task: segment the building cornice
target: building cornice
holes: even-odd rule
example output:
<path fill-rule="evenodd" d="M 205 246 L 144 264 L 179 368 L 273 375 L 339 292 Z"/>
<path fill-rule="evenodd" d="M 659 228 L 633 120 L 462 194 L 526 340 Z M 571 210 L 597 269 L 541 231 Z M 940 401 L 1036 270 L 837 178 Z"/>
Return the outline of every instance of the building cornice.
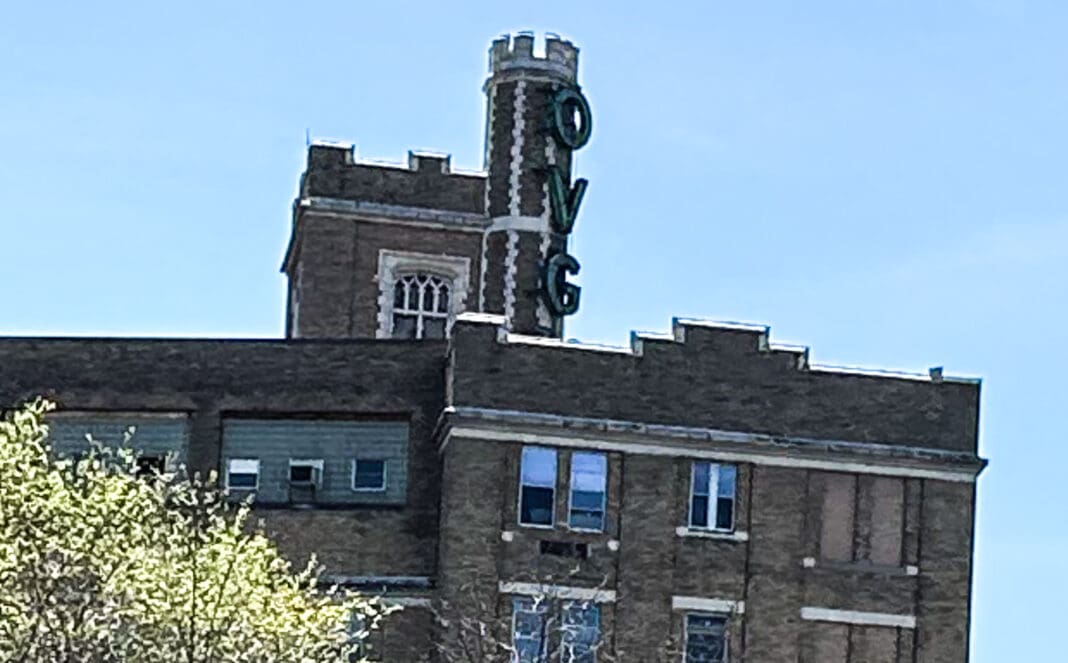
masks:
<path fill-rule="evenodd" d="M 453 438 L 591 449 L 638 454 L 696 458 L 770 466 L 802 468 L 973 483 L 986 464 L 985 460 L 969 453 L 914 446 L 811 438 L 671 425 L 459 406 L 444 409 L 435 437 L 442 453 Z"/>
<path fill-rule="evenodd" d="M 489 227 L 491 220 L 486 214 L 452 210 L 349 200 L 337 198 L 312 196 L 294 200 L 294 229 L 283 260 L 281 271 L 286 274 L 297 248 L 298 238 L 298 227 L 302 220 L 302 213 L 306 211 L 329 218 L 339 218 L 368 223 L 481 234 Z"/>
<path fill-rule="evenodd" d="M 454 230 L 463 229 L 483 231 L 489 223 L 489 218 L 481 213 L 363 201 L 358 201 L 327 197 L 306 197 L 297 201 L 298 208 L 324 212 L 333 212 L 354 216 L 366 221 L 379 222 L 416 222 Z"/>

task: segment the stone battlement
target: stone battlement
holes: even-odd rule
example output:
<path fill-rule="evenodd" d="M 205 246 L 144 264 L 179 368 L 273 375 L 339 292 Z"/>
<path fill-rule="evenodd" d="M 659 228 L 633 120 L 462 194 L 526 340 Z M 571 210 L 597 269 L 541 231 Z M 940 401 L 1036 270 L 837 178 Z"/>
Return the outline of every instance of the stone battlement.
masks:
<path fill-rule="evenodd" d="M 797 370 L 915 381 L 936 384 L 944 383 L 981 384 L 981 379 L 973 377 L 945 375 L 942 367 L 933 367 L 925 374 L 890 369 L 814 364 L 809 361 L 810 347 L 771 341 L 770 326 L 753 323 L 726 322 L 692 318 L 673 318 L 671 332 L 655 332 L 631 331 L 629 346 L 619 346 L 531 336 L 513 333 L 507 328 L 504 316 L 469 312 L 460 315 L 457 321 L 467 324 L 487 324 L 497 326 L 497 340 L 502 343 L 621 354 L 643 357 L 648 351 L 690 343 L 698 343 L 724 357 L 767 356 L 784 359 L 783 367 Z"/>
<path fill-rule="evenodd" d="M 969 378 L 823 366 L 808 362 L 808 348 L 773 343 L 766 326 L 675 318 L 671 332 L 633 334 L 630 348 L 588 344 L 511 333 L 501 316 L 466 313 L 458 316 L 451 333 L 456 360 L 451 405 L 548 413 L 755 432 L 766 434 L 938 449 L 974 454 L 980 382 Z M 546 374 L 555 376 L 550 390 L 530 390 Z"/>
<path fill-rule="evenodd" d="M 450 155 L 413 151 L 408 152 L 407 163 L 385 163 L 358 160 L 352 144 L 314 142 L 308 147 L 307 166 L 301 189 L 301 199 L 314 198 L 325 198 L 446 210 L 471 214 L 484 213 L 485 175 L 481 173 L 453 172 Z"/>
<path fill-rule="evenodd" d="M 534 53 L 535 37 L 532 32 L 521 32 L 513 36 L 505 35 L 493 41 L 489 53 L 489 71 L 494 76 L 517 70 L 534 71 L 543 72 L 572 83 L 577 79 L 578 55 L 579 49 L 570 42 L 550 33 L 546 34 L 544 56 L 539 56 Z"/>

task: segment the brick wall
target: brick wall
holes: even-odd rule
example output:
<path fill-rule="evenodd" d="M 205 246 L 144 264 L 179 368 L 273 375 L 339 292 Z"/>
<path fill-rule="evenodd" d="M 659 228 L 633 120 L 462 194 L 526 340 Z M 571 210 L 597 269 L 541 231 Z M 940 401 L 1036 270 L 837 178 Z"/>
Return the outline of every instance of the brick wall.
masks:
<path fill-rule="evenodd" d="M 497 329 L 490 324 L 461 322 L 454 330 L 453 404 L 507 410 L 517 410 L 672 425 L 686 425 L 811 438 L 904 445 L 975 453 L 976 447 L 979 385 L 972 383 L 926 381 L 799 369 L 795 353 L 760 350 L 760 334 L 686 326 L 685 341 L 644 341 L 642 354 L 588 351 L 497 342 Z"/>
<path fill-rule="evenodd" d="M 419 158 L 411 161 L 408 168 L 353 162 L 352 148 L 345 146 L 313 145 L 309 147 L 307 169 L 302 179 L 301 197 L 321 197 L 477 213 L 484 212 L 485 177 L 477 174 L 460 174 L 448 172 L 447 159 Z"/>
<path fill-rule="evenodd" d="M 897 561 L 871 558 L 870 526 L 850 527 L 848 561 L 821 558 L 820 541 L 825 517 L 839 517 L 838 509 L 827 510 L 823 493 L 833 472 L 741 464 L 736 487 L 735 530 L 741 536 L 683 536 L 675 530 L 688 522 L 691 458 L 610 453 L 606 530 L 602 535 L 568 531 L 566 517 L 569 448 L 560 448 L 556 499 L 557 523 L 551 530 L 517 524 L 520 445 L 452 436 L 445 449 L 440 572 L 444 595 L 463 611 L 478 612 L 459 584 L 475 582 L 488 598 L 500 580 L 613 590 L 618 597 L 602 615 L 602 633 L 612 633 L 610 645 L 620 660 L 659 661 L 666 645 L 683 646 L 686 609 L 673 605 L 679 597 L 737 602 L 745 608 L 729 616 L 731 660 L 764 663 L 801 660 L 816 663 L 936 663 L 966 661 L 972 507 L 969 484 L 846 475 L 854 485 L 875 487 L 862 511 L 900 514 Z M 916 617 L 917 628 L 809 621 L 801 616 L 803 607 Z M 587 561 L 546 556 L 536 544 L 542 540 L 586 542 L 592 551 Z M 919 530 L 920 507 L 937 521 L 906 537 L 905 531 Z M 901 492 L 876 488 L 884 481 L 899 482 Z M 916 489 L 937 498 L 917 505 Z M 492 615 L 506 629 L 508 612 Z"/>
<path fill-rule="evenodd" d="M 219 467 L 223 417 L 230 414 L 317 417 L 386 417 L 406 421 L 410 428 L 407 495 L 404 506 L 365 506 L 336 510 L 261 510 L 257 512 L 286 555 L 300 564 L 314 551 L 331 573 L 362 575 L 432 575 L 435 567 L 440 471 L 430 435 L 442 406 L 445 344 L 440 342 L 256 341 L 4 338 L 0 340 L 0 362 L 4 377 L 0 390 L 0 404 L 11 406 L 38 395 L 47 395 L 65 409 L 103 411 L 184 411 L 190 413 L 189 462 L 191 469 L 203 473 Z"/>

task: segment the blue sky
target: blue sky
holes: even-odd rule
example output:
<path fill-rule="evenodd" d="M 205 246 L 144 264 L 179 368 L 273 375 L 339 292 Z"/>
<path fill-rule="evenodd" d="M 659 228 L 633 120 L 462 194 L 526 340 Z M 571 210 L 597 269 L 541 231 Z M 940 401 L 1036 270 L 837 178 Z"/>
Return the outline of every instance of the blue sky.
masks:
<path fill-rule="evenodd" d="M 577 3 L 542 0 L 536 3 L 438 2 L 18 3 L 6 8 L 0 27 L 0 334 L 63 334 L 280 336 L 285 284 L 279 272 L 306 135 L 354 141 L 361 157 L 401 161 L 410 147 L 448 151 L 458 167 L 480 168 L 486 47 L 495 34 L 522 28 L 560 32 L 581 46 L 581 79 L 594 111 L 594 138 L 578 156 L 578 172 L 591 182 L 575 232 L 571 251 L 582 263 L 583 308 L 568 326 L 568 336 L 622 344 L 630 329 L 667 330 L 673 314 L 770 323 L 774 340 L 809 344 L 816 362 L 920 370 L 944 364 L 948 373 L 984 377 L 981 452 L 992 464 L 981 480 L 973 637 L 975 663 L 1055 660 L 1068 584 L 1068 503 L 1061 482 L 1068 459 L 1061 420 L 1068 363 L 1064 329 L 1068 299 L 1068 4 L 1025 0 L 814 2 Z"/>

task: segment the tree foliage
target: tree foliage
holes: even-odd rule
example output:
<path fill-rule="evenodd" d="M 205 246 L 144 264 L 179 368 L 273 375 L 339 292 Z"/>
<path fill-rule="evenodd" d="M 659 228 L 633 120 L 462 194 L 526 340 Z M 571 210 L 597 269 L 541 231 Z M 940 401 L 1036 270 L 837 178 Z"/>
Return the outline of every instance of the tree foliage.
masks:
<path fill-rule="evenodd" d="M 140 477 L 131 451 L 97 448 L 82 458 L 63 460 L 51 455 L 43 417 L 53 406 L 40 401 L 8 414 L 0 424 L 0 662 L 84 662 L 263 663 L 346 661 L 354 652 L 353 623 L 372 629 L 385 611 L 376 600 L 335 590 L 318 590 L 318 569 L 313 559 L 304 570 L 295 571 L 263 533 L 250 528 L 248 506 L 230 507 L 212 487 L 214 476 L 203 482 L 168 474 Z"/>
<path fill-rule="evenodd" d="M 435 661 L 442 663 L 510 663 L 533 660 L 558 663 L 678 663 L 684 656 L 675 639 L 670 637 L 659 643 L 653 656 L 635 657 L 616 645 L 616 633 L 611 630 L 612 620 L 602 613 L 598 598 L 604 598 L 608 592 L 609 579 L 583 576 L 579 567 L 558 575 L 537 570 L 520 573 L 516 578 L 527 586 L 527 593 L 520 595 L 503 595 L 495 591 L 496 578 L 475 577 L 455 587 L 452 602 L 438 601 L 431 610 L 443 635 L 435 644 Z M 561 585 L 574 585 L 590 589 L 590 598 L 576 598 L 560 590 Z M 574 619 L 575 615 L 592 609 L 597 611 L 597 618 L 587 624 Z M 584 626 L 593 626 L 592 637 L 583 637 Z M 523 631 L 525 647 L 515 637 L 516 631 Z M 514 614 L 518 606 L 523 614 Z"/>

